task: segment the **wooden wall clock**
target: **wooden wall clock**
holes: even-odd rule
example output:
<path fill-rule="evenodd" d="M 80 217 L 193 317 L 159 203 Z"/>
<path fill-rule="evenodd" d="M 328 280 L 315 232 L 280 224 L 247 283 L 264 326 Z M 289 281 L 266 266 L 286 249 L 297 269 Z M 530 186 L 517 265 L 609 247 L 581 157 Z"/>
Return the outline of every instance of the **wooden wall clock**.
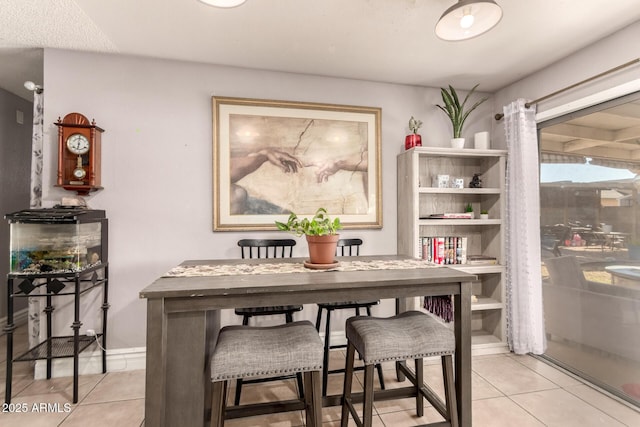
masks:
<path fill-rule="evenodd" d="M 79 195 L 84 196 L 92 192 L 102 189 L 101 184 L 101 134 L 105 131 L 97 126 L 95 120 L 91 122 L 83 115 L 79 113 L 69 113 L 61 121 L 60 117 L 55 124 L 58 128 L 58 160 L 57 185 L 69 191 L 74 191 Z"/>

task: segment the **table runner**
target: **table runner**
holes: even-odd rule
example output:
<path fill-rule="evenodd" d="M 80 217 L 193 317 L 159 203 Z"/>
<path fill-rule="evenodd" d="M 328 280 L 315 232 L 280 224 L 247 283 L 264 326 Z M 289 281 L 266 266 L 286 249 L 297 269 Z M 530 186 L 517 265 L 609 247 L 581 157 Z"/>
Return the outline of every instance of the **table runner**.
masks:
<path fill-rule="evenodd" d="M 441 266 L 417 259 L 402 260 L 340 261 L 337 266 L 329 270 L 318 270 L 306 268 L 302 263 L 288 263 L 284 262 L 264 263 L 253 263 L 248 259 L 246 263 L 199 265 L 183 265 L 175 267 L 161 277 L 192 277 L 238 275 L 272 274 L 291 273 L 337 271 L 350 271 L 396 269 L 440 268 Z"/>

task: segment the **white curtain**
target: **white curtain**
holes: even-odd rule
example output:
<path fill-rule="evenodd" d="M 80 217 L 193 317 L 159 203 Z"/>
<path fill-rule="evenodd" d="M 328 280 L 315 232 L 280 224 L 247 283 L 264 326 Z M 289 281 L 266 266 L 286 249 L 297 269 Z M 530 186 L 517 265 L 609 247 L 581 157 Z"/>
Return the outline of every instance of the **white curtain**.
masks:
<path fill-rule="evenodd" d="M 33 117 L 32 144 L 32 149 L 30 189 L 30 208 L 37 209 L 42 207 L 42 181 L 43 159 L 43 106 L 44 100 L 42 88 L 38 88 L 34 92 Z M 28 322 L 29 330 L 29 344 L 31 348 L 40 342 L 39 336 L 40 330 L 40 298 L 28 298 L 28 308 L 29 318 Z"/>
<path fill-rule="evenodd" d="M 538 144 L 535 117 L 535 108 L 525 108 L 526 100 L 520 99 L 504 107 L 504 115 L 508 156 L 506 181 L 507 185 L 506 245 L 507 265 L 506 285 L 507 295 L 507 339 L 511 350 L 518 354 L 532 353 L 541 354 L 546 350 L 541 285 L 541 262 L 540 245 Z"/>
<path fill-rule="evenodd" d="M 30 208 L 41 208 L 42 204 L 42 180 L 43 158 L 43 96 L 42 89 L 38 89 L 34 91 L 33 120 L 32 144 L 31 180 L 30 201 Z"/>

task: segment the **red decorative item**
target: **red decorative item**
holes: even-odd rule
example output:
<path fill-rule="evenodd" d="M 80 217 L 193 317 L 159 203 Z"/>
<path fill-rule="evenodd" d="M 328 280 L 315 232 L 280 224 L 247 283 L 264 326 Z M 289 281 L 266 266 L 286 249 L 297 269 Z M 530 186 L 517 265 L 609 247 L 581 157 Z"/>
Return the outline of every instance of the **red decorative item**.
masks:
<path fill-rule="evenodd" d="M 405 141 L 405 149 L 409 149 L 414 147 L 418 147 L 422 146 L 421 141 L 421 135 L 417 134 L 411 134 L 406 136 Z"/>

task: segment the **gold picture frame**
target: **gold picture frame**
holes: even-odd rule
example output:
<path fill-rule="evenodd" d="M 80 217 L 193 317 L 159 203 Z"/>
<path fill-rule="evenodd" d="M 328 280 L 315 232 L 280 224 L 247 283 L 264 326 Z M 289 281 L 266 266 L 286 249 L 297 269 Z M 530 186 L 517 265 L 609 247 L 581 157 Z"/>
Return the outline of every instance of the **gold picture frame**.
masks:
<path fill-rule="evenodd" d="M 318 208 L 325 207 L 332 217 L 340 217 L 345 228 L 382 228 L 381 199 L 381 108 L 284 101 L 223 97 L 213 96 L 212 100 L 213 122 L 213 231 L 276 230 L 275 221 L 285 221 L 291 211 L 300 216 L 312 216 Z"/>

